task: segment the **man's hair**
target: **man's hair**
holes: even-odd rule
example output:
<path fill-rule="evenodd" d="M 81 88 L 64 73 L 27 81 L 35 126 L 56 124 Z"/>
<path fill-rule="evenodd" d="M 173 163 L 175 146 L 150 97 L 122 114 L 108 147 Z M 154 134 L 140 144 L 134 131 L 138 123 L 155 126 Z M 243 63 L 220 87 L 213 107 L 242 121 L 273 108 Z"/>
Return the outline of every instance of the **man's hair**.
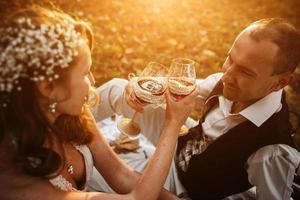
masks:
<path fill-rule="evenodd" d="M 279 74 L 287 72 L 294 72 L 300 61 L 300 34 L 294 26 L 288 22 L 283 19 L 279 18 L 270 18 L 266 19 L 262 19 L 250 24 L 248 27 L 254 26 L 254 28 L 250 30 L 250 37 L 257 41 L 264 40 L 269 40 L 278 46 L 279 48 L 273 67 L 273 74 Z"/>

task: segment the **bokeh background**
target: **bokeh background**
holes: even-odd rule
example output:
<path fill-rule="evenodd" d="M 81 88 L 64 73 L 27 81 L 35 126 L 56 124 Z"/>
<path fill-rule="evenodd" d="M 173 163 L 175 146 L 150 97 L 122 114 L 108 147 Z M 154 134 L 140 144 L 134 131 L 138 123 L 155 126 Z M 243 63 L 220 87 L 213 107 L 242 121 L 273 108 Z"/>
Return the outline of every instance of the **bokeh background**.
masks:
<path fill-rule="evenodd" d="M 65 11 L 90 22 L 95 34 L 95 46 L 93 54 L 93 70 L 98 86 L 114 77 L 126 78 L 129 73 L 139 73 L 149 61 L 157 61 L 169 66 L 172 58 L 179 57 L 186 57 L 197 61 L 197 78 L 203 78 L 212 73 L 219 71 L 230 47 L 238 33 L 251 22 L 265 17 L 280 17 L 288 20 L 300 30 L 300 0 L 186 0 L 51 0 Z M 297 79 L 292 86 L 286 88 L 289 103 L 291 110 L 300 113 L 300 68 L 296 72 Z M 300 145 L 300 134 L 298 130 L 295 135 L 295 141 Z M 297 117 L 293 114 L 291 119 L 295 127 L 297 126 Z M 28 1 L 20 0 L 21 4 Z M 38 0 L 39 4 L 44 0 Z"/>
<path fill-rule="evenodd" d="M 212 73 L 219 71 L 232 43 L 239 32 L 250 23 L 261 18 L 274 17 L 280 17 L 288 20 L 300 30 L 300 0 L 228 0 L 76 0 L 61 0 L 56 2 L 65 10 L 90 22 L 94 30 L 96 43 L 93 55 L 93 69 L 98 85 L 112 78 L 117 77 L 127 78 L 128 73 L 139 73 L 149 61 L 155 61 L 160 62 L 168 66 L 172 58 L 179 57 L 186 57 L 194 60 L 198 63 L 197 68 L 197 77 L 203 78 Z M 300 70 L 297 69 L 297 79 L 291 87 L 286 88 L 288 95 L 288 102 L 292 111 L 300 113 Z M 293 138 L 300 147 L 300 134 L 298 130 Z M 293 113 L 291 117 L 294 127 L 298 126 L 298 119 Z"/>

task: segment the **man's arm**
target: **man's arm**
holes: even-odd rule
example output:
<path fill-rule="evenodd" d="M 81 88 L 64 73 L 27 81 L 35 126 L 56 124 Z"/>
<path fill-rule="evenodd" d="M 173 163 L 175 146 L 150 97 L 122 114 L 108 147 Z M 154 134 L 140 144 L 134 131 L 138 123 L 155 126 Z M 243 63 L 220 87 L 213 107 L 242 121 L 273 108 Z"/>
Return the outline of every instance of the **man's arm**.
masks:
<path fill-rule="evenodd" d="M 120 79 L 116 78 L 107 82 L 96 89 L 98 94 L 100 97 L 100 101 L 99 103 L 92 111 L 96 121 L 100 121 L 106 118 L 113 116 L 115 113 L 124 115 L 124 116 L 128 117 L 132 116 L 132 115 L 134 111 L 126 102 L 124 95 L 125 88 L 128 83 L 128 81 L 124 79 Z"/>
<path fill-rule="evenodd" d="M 132 117 L 135 110 L 139 111 L 135 120 L 139 124 L 142 133 L 152 144 L 156 146 L 164 123 L 165 113 L 165 109 L 160 107 L 154 108 L 149 105 L 142 105 L 138 103 L 135 99 L 134 95 L 130 95 L 131 91 L 132 92 L 128 81 L 124 79 L 118 79 L 116 78 L 109 81 L 97 88 L 97 92 L 100 96 L 100 102 L 92 111 L 96 121 L 100 121 L 113 115 L 117 113 L 122 115 L 128 118 Z M 190 128 L 197 124 L 192 118 L 188 118 L 186 122 L 187 127 Z"/>
<path fill-rule="evenodd" d="M 280 200 L 284 199 L 285 200 L 290 198 L 292 191 L 292 185 L 295 171 L 300 162 L 300 153 L 295 149 L 287 145 L 279 144 L 274 145 L 269 145 L 260 149 L 251 155 L 248 160 L 247 163 L 248 168 L 247 169 L 249 182 L 256 187 L 256 195 L 258 200 L 269 199 Z"/>
<path fill-rule="evenodd" d="M 100 96 L 100 103 L 92 111 L 95 117 L 96 121 L 100 121 L 113 115 L 116 113 L 121 114 L 127 117 L 131 117 L 134 111 L 137 110 L 142 113 L 145 105 L 140 105 L 137 101 L 130 99 L 130 96 L 134 96 L 127 93 L 131 93 L 130 88 L 128 85 L 129 82 L 127 80 L 118 78 L 114 78 L 97 88 L 97 92 Z M 196 84 L 199 89 L 198 102 L 196 100 L 196 104 L 198 103 L 200 104 L 195 106 L 197 107 L 201 106 L 206 98 L 209 94 L 217 82 L 218 82 L 222 75 L 222 73 L 217 73 L 211 75 L 204 79 L 198 79 Z"/>

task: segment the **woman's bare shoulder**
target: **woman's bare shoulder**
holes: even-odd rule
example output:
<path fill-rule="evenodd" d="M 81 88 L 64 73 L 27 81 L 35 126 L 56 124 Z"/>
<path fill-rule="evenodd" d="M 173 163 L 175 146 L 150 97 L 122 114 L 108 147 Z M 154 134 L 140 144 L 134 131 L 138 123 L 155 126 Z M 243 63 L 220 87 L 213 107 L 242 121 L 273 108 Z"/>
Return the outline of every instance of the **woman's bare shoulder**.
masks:
<path fill-rule="evenodd" d="M 1 164 L 0 171 L 0 199 L 3 200 L 54 200 L 52 199 L 59 200 L 96 200 L 106 199 L 104 200 L 133 199 L 131 194 L 126 195 L 110 194 L 105 193 L 85 192 L 65 192 L 53 187 L 47 179 L 37 177 L 33 177 L 25 174 L 10 162 L 5 165 Z"/>

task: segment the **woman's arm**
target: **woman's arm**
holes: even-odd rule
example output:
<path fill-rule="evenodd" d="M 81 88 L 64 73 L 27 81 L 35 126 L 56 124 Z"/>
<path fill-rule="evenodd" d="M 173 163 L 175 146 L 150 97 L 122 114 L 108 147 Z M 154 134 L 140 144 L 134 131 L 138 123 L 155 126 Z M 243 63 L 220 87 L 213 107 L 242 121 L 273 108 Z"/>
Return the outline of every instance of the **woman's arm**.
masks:
<path fill-rule="evenodd" d="M 167 103 L 166 118 L 165 122 L 159 143 L 155 152 L 148 164 L 142 176 L 139 179 L 137 174 L 123 163 L 111 149 L 101 134 L 100 134 L 95 122 L 90 122 L 94 124 L 95 140 L 91 143 L 90 148 L 93 155 L 96 168 L 100 171 L 103 176 L 113 189 L 120 193 L 126 193 L 131 192 L 130 194 L 136 199 L 157 199 L 158 196 L 165 181 L 173 155 L 180 127 L 185 121 L 194 106 L 195 97 L 199 94 L 196 89 L 192 94 L 177 102 L 171 98 L 168 93 L 167 98 Z M 92 116 L 90 120 L 93 120 Z"/>
<path fill-rule="evenodd" d="M 157 150 L 151 159 L 143 175 L 139 178 L 138 174 L 126 166 L 116 155 L 111 149 L 99 132 L 94 119 L 90 112 L 90 127 L 92 127 L 96 137 L 94 141 L 90 146 L 94 157 L 96 157 L 95 162 L 96 166 L 101 172 L 108 182 L 122 194 L 116 194 L 76 192 L 64 192 L 59 190 L 54 187 L 45 179 L 28 176 L 16 169 L 15 165 L 6 163 L 5 170 L 0 170 L 0 199 L 7 200 L 13 199 L 32 200 L 51 200 L 55 199 L 68 200 L 86 199 L 90 200 L 103 199 L 109 200 L 140 199 L 157 199 L 160 192 L 169 168 L 172 158 L 180 126 L 182 125 L 193 106 L 193 101 L 198 92 L 193 92 L 193 94 L 186 97 L 179 102 L 176 102 L 171 99 L 167 98 L 167 103 L 166 120 Z M 163 190 L 160 197 L 166 199 L 177 198 Z M 5 154 L 0 154 L 1 161 Z"/>
<path fill-rule="evenodd" d="M 80 192 L 66 192 L 59 190 L 52 186 L 48 180 L 40 178 L 29 176 L 17 170 L 14 165 L 13 165 L 6 169 L 0 171 L 0 199 L 3 200 L 65 200 L 115 200 L 132 199 L 130 195 L 108 194 L 102 193 Z"/>
<path fill-rule="evenodd" d="M 117 200 L 132 199 L 130 195 L 109 194 L 105 193 L 79 192 L 65 192 L 58 189 L 53 186 L 47 179 L 39 177 L 35 177 L 27 175 L 20 169 L 15 161 L 10 157 L 11 153 L 8 149 L 7 145 L 2 141 L 0 144 L 0 197 L 1 200 L 102 200 Z"/>
<path fill-rule="evenodd" d="M 100 132 L 95 136 L 93 144 L 90 145 L 90 148 L 93 154 L 94 159 L 94 163 L 97 169 L 105 179 L 112 189 L 118 193 L 123 194 L 127 194 L 131 192 L 134 187 L 137 183 L 141 175 L 140 173 L 135 171 L 124 163 L 111 148 L 104 138 Z M 179 199 L 174 195 L 164 189 L 162 189 L 159 198 L 162 199 Z M 152 188 L 151 185 L 147 187 Z"/>

